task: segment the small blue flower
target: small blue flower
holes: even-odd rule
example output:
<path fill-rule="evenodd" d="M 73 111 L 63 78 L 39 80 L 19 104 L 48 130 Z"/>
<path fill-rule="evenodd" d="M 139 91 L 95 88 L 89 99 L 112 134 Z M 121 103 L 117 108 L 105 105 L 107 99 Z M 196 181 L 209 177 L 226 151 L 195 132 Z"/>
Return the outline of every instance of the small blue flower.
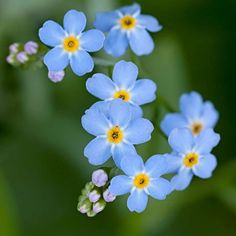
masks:
<path fill-rule="evenodd" d="M 92 108 L 86 111 L 85 115 L 82 118 L 82 125 L 85 130 L 96 137 L 85 147 L 84 154 L 88 159 L 91 164 L 96 165 L 100 165 L 104 163 L 112 156 L 115 162 L 118 167 L 120 166 L 120 162 L 124 155 L 129 153 L 132 154 L 137 153 L 133 145 L 138 144 L 145 143 L 151 139 L 151 134 L 153 130 L 153 125 L 149 120 L 142 118 L 134 118 L 132 115 L 132 111 L 129 106 L 130 105 L 120 99 L 116 99 L 109 103 L 104 110 L 104 106 Z"/>
<path fill-rule="evenodd" d="M 159 176 L 166 174 L 167 168 L 167 163 L 164 156 L 158 155 L 153 156 L 146 161 L 145 166 L 142 159 L 142 158 L 136 154 L 136 155 L 127 156 L 122 159 L 121 164 L 121 168 L 126 175 L 119 175 L 113 178 L 110 185 L 109 190 L 113 195 L 118 196 L 123 194 L 130 193 L 127 203 L 127 205 L 130 211 L 135 211 L 139 213 L 145 210 L 148 200 L 148 195 L 149 195 L 156 199 L 160 200 L 164 200 L 168 194 L 172 191 L 172 187 L 170 182 Z"/>
<path fill-rule="evenodd" d="M 138 69 L 136 65 L 131 62 L 121 61 L 115 65 L 113 73 L 112 80 L 104 74 L 97 73 L 87 80 L 86 86 L 88 91 L 93 95 L 107 102 L 111 101 L 115 99 L 119 98 L 130 104 L 134 113 L 139 117 L 143 116 L 142 115 L 142 109 L 138 106 L 152 102 L 156 97 L 155 93 L 156 91 L 156 86 L 154 82 L 148 79 L 141 79 L 136 81 L 138 74 Z"/>
<path fill-rule="evenodd" d="M 178 173 L 172 178 L 171 182 L 174 189 L 179 190 L 183 190 L 188 187 L 194 175 L 204 179 L 206 178 L 210 178 L 214 169 L 216 168 L 217 162 L 216 157 L 211 154 L 212 149 L 218 144 L 220 140 L 220 136 L 211 129 L 205 129 L 195 138 L 190 130 L 185 128 L 186 129 L 174 129 L 171 133 L 169 137 L 169 143 L 173 150 L 173 153 L 166 155 L 166 159 L 168 163 L 168 173 Z"/>
<path fill-rule="evenodd" d="M 62 71 L 70 64 L 73 71 L 76 75 L 81 76 L 87 73 L 92 71 L 94 66 L 94 62 L 88 52 L 95 52 L 99 50 L 103 47 L 103 43 L 105 38 L 103 33 L 101 31 L 94 29 L 84 32 L 83 31 L 86 25 L 86 16 L 81 12 L 74 10 L 70 10 L 65 14 L 64 19 L 64 29 L 57 23 L 50 20 L 45 22 L 43 26 L 39 31 L 39 36 L 41 41 L 48 46 L 54 48 L 46 54 L 44 58 L 44 62 L 48 68 L 49 71 Z"/>
<path fill-rule="evenodd" d="M 217 122 L 219 117 L 218 113 L 211 102 L 208 101 L 204 103 L 200 94 L 196 92 L 192 92 L 188 94 L 183 94 L 180 99 L 180 109 L 181 113 L 171 113 L 165 116 L 164 120 L 161 123 L 161 127 L 164 133 L 168 136 L 174 128 L 189 128 L 195 136 L 199 135 L 204 129 L 210 128 L 214 128 Z"/>
<path fill-rule="evenodd" d="M 153 32 L 157 32 L 161 30 L 162 26 L 158 23 L 157 19 L 152 16 L 148 15 L 144 15 L 140 14 L 141 10 L 139 4 L 134 4 L 129 6 L 123 7 L 114 11 L 108 12 L 98 13 L 94 24 L 95 28 L 99 29 L 104 32 L 108 32 L 107 38 L 104 43 L 104 48 L 106 52 L 116 57 L 122 56 L 125 52 L 129 45 L 134 53 L 139 56 L 149 54 L 153 51 L 154 47 L 154 43 L 152 39 L 147 31 Z"/>

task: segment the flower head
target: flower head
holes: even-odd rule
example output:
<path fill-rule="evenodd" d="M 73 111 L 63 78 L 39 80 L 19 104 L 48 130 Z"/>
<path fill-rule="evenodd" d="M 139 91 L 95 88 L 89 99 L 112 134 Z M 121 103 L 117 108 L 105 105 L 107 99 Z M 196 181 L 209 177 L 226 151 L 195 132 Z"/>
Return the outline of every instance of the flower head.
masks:
<path fill-rule="evenodd" d="M 178 190 L 182 190 L 188 187 L 194 175 L 204 179 L 211 177 L 212 173 L 216 166 L 217 162 L 215 156 L 211 154 L 212 149 L 218 144 L 220 140 L 220 136 L 211 129 L 205 129 L 195 138 L 190 130 L 185 128 L 186 129 L 176 129 L 172 131 L 169 137 L 169 143 L 173 150 L 173 153 L 166 155 L 166 159 L 169 165 L 168 172 L 172 173 L 178 173 L 172 178 L 171 182 L 174 189 Z"/>
<path fill-rule="evenodd" d="M 24 45 L 24 50 L 28 55 L 32 55 L 37 53 L 38 51 L 39 46 L 36 42 L 30 41 L 28 42 Z"/>
<path fill-rule="evenodd" d="M 161 123 L 161 127 L 165 134 L 169 135 L 173 129 L 178 128 L 188 128 L 193 134 L 195 136 L 199 135 L 202 131 L 208 128 L 214 128 L 218 120 L 219 116 L 218 112 L 215 109 L 212 103 L 208 101 L 204 103 L 200 94 L 196 92 L 192 92 L 188 94 L 183 94 L 180 99 L 180 113 L 171 113 L 167 115 Z"/>
<path fill-rule="evenodd" d="M 130 193 L 127 203 L 127 205 L 130 211 L 135 211 L 139 213 L 145 210 L 148 200 L 148 195 L 149 195 L 156 199 L 160 200 L 164 200 L 168 194 L 172 191 L 171 183 L 165 179 L 160 176 L 166 173 L 168 167 L 167 163 L 164 157 L 160 155 L 157 155 L 150 157 L 144 165 L 142 158 L 136 154 L 136 155 L 127 156 L 122 159 L 121 164 L 121 168 L 126 175 L 119 175 L 113 178 L 110 185 L 109 190 L 113 195 L 117 196 L 125 194 Z"/>
<path fill-rule="evenodd" d="M 135 149 L 133 145 L 138 144 L 145 143 L 151 139 L 151 134 L 153 130 L 153 125 L 149 120 L 142 118 L 137 118 L 133 117 L 132 111 L 129 106 L 130 105 L 120 99 L 112 100 L 107 106 L 101 106 L 100 109 L 97 107 L 88 109 L 85 114 L 82 118 L 82 124 L 85 130 L 96 137 L 85 147 L 84 154 L 88 159 L 91 164 L 96 165 L 100 165 L 104 163 L 112 156 L 117 166 L 120 166 L 120 162 L 123 156 L 128 153 L 136 153 Z"/>
<path fill-rule="evenodd" d="M 108 32 L 107 38 L 104 43 L 104 48 L 106 52 L 116 57 L 122 56 L 125 52 L 129 45 L 135 54 L 139 56 L 149 54 L 154 50 L 154 44 L 152 39 L 147 31 L 153 32 L 157 32 L 161 30 L 162 26 L 158 23 L 157 19 L 152 16 L 148 15 L 144 15 L 140 14 L 141 10 L 140 5 L 135 3 L 135 4 L 117 9 L 117 10 L 109 12 L 98 13 L 94 24 L 95 28 L 99 29 L 104 32 Z"/>
<path fill-rule="evenodd" d="M 138 106 L 152 102 L 156 97 L 155 93 L 156 91 L 156 84 L 152 81 L 148 79 L 144 79 L 136 80 L 138 75 L 138 69 L 136 65 L 131 62 L 121 61 L 115 65 L 113 72 L 112 80 L 104 74 L 96 74 L 87 80 L 86 86 L 88 91 L 95 96 L 107 102 L 111 101 L 118 98 L 130 104 L 134 113 L 138 116 L 142 116 L 142 109 Z"/>
<path fill-rule="evenodd" d="M 94 62 L 88 52 L 95 52 L 99 50 L 103 47 L 104 37 L 102 32 L 94 29 L 84 32 L 83 31 L 86 25 L 86 18 L 84 14 L 75 10 L 70 10 L 65 14 L 64 19 L 64 29 L 59 24 L 55 22 L 50 20 L 45 22 L 43 26 L 39 31 L 39 36 L 41 41 L 48 46 L 54 48 L 46 54 L 44 58 L 44 62 L 47 66 L 50 71 L 63 71 L 69 63 L 74 73 L 80 76 L 92 71 L 94 66 Z"/>

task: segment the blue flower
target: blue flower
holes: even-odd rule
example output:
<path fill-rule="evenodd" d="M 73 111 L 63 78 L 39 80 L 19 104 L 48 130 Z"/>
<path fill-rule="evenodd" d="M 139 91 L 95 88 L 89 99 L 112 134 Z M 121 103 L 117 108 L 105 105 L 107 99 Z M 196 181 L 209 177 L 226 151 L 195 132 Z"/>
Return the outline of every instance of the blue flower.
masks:
<path fill-rule="evenodd" d="M 218 113 L 211 102 L 208 101 L 204 103 L 200 94 L 196 92 L 192 92 L 188 94 L 183 94 L 180 99 L 180 109 L 181 113 L 171 113 L 167 115 L 161 123 L 161 127 L 164 133 L 168 136 L 174 128 L 189 128 L 196 137 L 199 134 L 205 129 L 210 128 L 214 128 L 217 122 L 219 117 Z"/>
<path fill-rule="evenodd" d="M 153 125 L 149 120 L 142 118 L 135 118 L 132 116 L 132 112 L 129 105 L 125 102 L 117 98 L 107 105 L 106 109 L 104 109 L 104 106 L 100 106 L 100 110 L 98 107 L 93 107 L 86 111 L 85 115 L 82 118 L 82 125 L 85 130 L 96 137 L 85 147 L 84 154 L 88 159 L 91 164 L 96 165 L 100 165 L 104 163 L 112 156 L 115 162 L 118 167 L 120 166 L 120 162 L 124 155 L 129 153 L 132 154 L 136 153 L 135 149 L 133 145 L 138 144 L 145 143 L 151 139 L 151 134 L 153 130 Z"/>
<path fill-rule="evenodd" d="M 39 31 L 39 36 L 41 41 L 48 46 L 54 48 L 46 54 L 44 58 L 44 62 L 48 68 L 49 71 L 62 71 L 70 64 L 73 71 L 76 75 L 81 76 L 87 73 L 92 71 L 94 66 L 94 62 L 88 52 L 95 52 L 99 50 L 103 47 L 103 43 L 105 38 L 103 33 L 101 31 L 94 29 L 84 32 L 83 31 L 86 25 L 86 16 L 81 12 L 74 10 L 70 10 L 65 14 L 64 19 L 64 29 L 57 23 L 50 20 L 45 22 L 43 26 Z"/>
<path fill-rule="evenodd" d="M 104 32 L 108 32 L 107 38 L 104 43 L 104 48 L 106 52 L 116 57 L 122 56 L 125 52 L 129 45 L 134 53 L 139 56 L 149 54 L 153 51 L 154 47 L 154 43 L 152 39 L 147 31 L 154 32 L 159 32 L 162 28 L 158 22 L 157 19 L 149 15 L 144 15 L 140 14 L 141 10 L 139 4 L 134 4 L 129 6 L 123 7 L 114 11 L 108 12 L 98 13 L 94 24 L 95 28 L 99 29 Z"/>
<path fill-rule="evenodd" d="M 182 190 L 188 187 L 194 175 L 204 179 L 206 178 L 210 178 L 214 169 L 216 168 L 217 162 L 216 157 L 211 154 L 212 149 L 218 144 L 220 140 L 220 136 L 211 129 L 205 129 L 195 138 L 190 130 L 185 128 L 186 129 L 176 129 L 172 131 L 169 137 L 169 143 L 173 150 L 171 154 L 166 154 L 166 159 L 168 163 L 168 173 L 178 173 L 172 178 L 171 182 L 174 189 L 178 190 Z"/>
<path fill-rule="evenodd" d="M 142 115 L 142 109 L 138 106 L 148 103 L 152 102 L 156 97 L 155 93 L 156 91 L 156 86 L 154 82 L 148 79 L 141 79 L 136 81 L 138 74 L 138 69 L 136 65 L 131 62 L 121 61 L 115 65 L 113 73 L 113 80 L 103 74 L 97 73 L 87 80 L 86 86 L 88 91 L 93 95 L 107 102 L 111 101 L 115 99 L 119 98 L 130 104 L 134 113 L 141 118 Z"/>
<path fill-rule="evenodd" d="M 122 159 L 121 164 L 121 168 L 126 175 L 119 175 L 113 178 L 110 185 L 109 190 L 113 195 L 117 196 L 125 194 L 130 193 L 127 203 L 127 205 L 130 211 L 135 211 L 139 213 L 145 210 L 148 200 L 148 195 L 149 195 L 156 199 L 160 200 L 164 200 L 168 194 L 172 191 L 172 187 L 170 182 L 160 176 L 166 173 L 167 167 L 167 163 L 164 157 L 160 155 L 155 155 L 148 159 L 144 165 L 142 158 L 136 154 L 136 155 L 127 156 Z"/>

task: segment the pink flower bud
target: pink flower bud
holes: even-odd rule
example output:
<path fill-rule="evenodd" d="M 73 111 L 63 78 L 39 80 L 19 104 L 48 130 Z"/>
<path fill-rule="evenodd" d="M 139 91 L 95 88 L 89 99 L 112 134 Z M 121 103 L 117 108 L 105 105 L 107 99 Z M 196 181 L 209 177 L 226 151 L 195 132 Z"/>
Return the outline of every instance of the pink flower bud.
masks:
<path fill-rule="evenodd" d="M 108 176 L 106 172 L 104 170 L 100 169 L 95 171 L 94 171 L 92 175 L 92 181 L 97 187 L 101 187 L 105 185 L 108 180 Z"/>
<path fill-rule="evenodd" d="M 49 71 L 48 73 L 48 77 L 51 81 L 56 83 L 62 81 L 65 75 L 65 72 L 63 71 Z"/>
<path fill-rule="evenodd" d="M 30 55 L 36 54 L 38 51 L 38 47 L 39 47 L 37 43 L 32 41 L 27 42 L 24 46 L 24 49 L 27 54 Z"/>

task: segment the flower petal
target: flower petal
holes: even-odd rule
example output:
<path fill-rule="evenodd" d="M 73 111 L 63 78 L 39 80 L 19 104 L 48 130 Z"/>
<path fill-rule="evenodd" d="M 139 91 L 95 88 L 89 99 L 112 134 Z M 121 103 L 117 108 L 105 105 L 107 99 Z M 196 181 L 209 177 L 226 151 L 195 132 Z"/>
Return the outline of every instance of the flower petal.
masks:
<path fill-rule="evenodd" d="M 140 106 L 139 106 L 135 104 L 131 104 L 130 102 L 130 105 L 132 113 L 132 121 L 134 119 L 141 118 L 143 115 L 143 111 Z"/>
<path fill-rule="evenodd" d="M 193 174 L 191 170 L 192 169 L 188 169 L 186 168 L 182 170 L 176 175 L 171 179 L 171 182 L 173 189 L 180 191 L 186 189 L 189 185 L 192 179 L 193 175 Z"/>
<path fill-rule="evenodd" d="M 138 23 L 140 25 L 143 27 L 144 27 L 148 30 L 152 32 L 156 32 L 160 31 L 163 27 L 159 24 L 158 20 L 154 17 L 149 15 L 146 15 L 142 14 L 137 17 Z"/>
<path fill-rule="evenodd" d="M 128 41 L 126 33 L 117 28 L 113 28 L 108 34 L 105 40 L 104 44 L 104 48 L 107 53 L 115 57 L 119 57 L 123 55 L 128 47 Z"/>
<path fill-rule="evenodd" d="M 149 186 L 148 187 L 148 191 L 150 195 L 154 198 L 159 200 L 163 200 L 166 199 L 166 196 L 171 193 L 172 189 L 172 186 L 169 181 L 163 178 L 159 178 L 155 180 L 152 180 Z"/>
<path fill-rule="evenodd" d="M 163 132 L 168 136 L 170 135 L 171 131 L 175 129 L 176 128 L 186 128 L 188 127 L 188 123 L 184 116 L 182 114 L 176 113 L 170 113 L 165 116 L 160 125 Z"/>
<path fill-rule="evenodd" d="M 115 64 L 115 66 L 113 72 L 113 77 L 112 75 L 113 80 L 117 85 L 120 89 L 129 89 L 133 88 L 134 85 L 138 75 L 138 68 L 135 64 L 131 62 L 127 62 L 123 60 Z"/>
<path fill-rule="evenodd" d="M 106 102 L 108 101 L 99 101 L 95 103 L 89 108 L 92 109 L 97 109 L 102 113 L 106 116 L 105 117 L 109 119 L 110 115 L 109 117 L 110 103 L 110 101 Z"/>
<path fill-rule="evenodd" d="M 164 155 L 168 165 L 168 168 L 167 173 L 176 173 L 180 168 L 182 165 L 182 156 L 178 156 L 177 154 L 173 153 L 169 154 L 166 154 Z"/>
<path fill-rule="evenodd" d="M 219 118 L 219 114 L 217 110 L 215 109 L 213 104 L 210 102 L 205 102 L 203 105 L 202 116 L 203 117 L 201 117 L 204 123 L 204 126 L 211 128 L 214 128 Z"/>
<path fill-rule="evenodd" d="M 105 163 L 111 156 L 111 147 L 105 138 L 98 137 L 94 139 L 85 147 L 84 152 L 85 157 L 87 157 L 90 164 L 95 165 L 101 165 Z"/>
<path fill-rule="evenodd" d="M 70 62 L 71 67 L 74 73 L 79 76 L 83 76 L 83 75 L 92 71 L 94 67 L 94 63 L 92 58 L 86 51 L 80 50 L 72 55 Z"/>
<path fill-rule="evenodd" d="M 86 17 L 83 12 L 80 12 L 75 10 L 71 10 L 67 12 L 64 17 L 64 27 L 68 34 L 71 34 L 76 36 L 80 34 L 84 29 L 86 25 Z"/>
<path fill-rule="evenodd" d="M 125 154 L 121 162 L 121 168 L 124 173 L 129 176 L 135 176 L 136 174 L 141 172 L 144 171 L 144 164 L 142 159 L 139 155 L 135 154 L 129 155 L 131 154 Z"/>
<path fill-rule="evenodd" d="M 100 50 L 103 46 L 103 45 L 105 38 L 104 34 L 99 30 L 93 29 L 88 31 L 87 31 L 82 34 L 80 38 L 81 47 L 85 50 L 89 52 L 95 52 Z"/>
<path fill-rule="evenodd" d="M 44 63 L 48 68 L 49 71 L 61 71 L 65 69 L 68 66 L 69 62 L 69 58 L 67 53 L 65 53 L 63 49 L 59 47 L 56 47 L 52 49 L 44 56 Z"/>
<path fill-rule="evenodd" d="M 134 87 L 131 92 L 132 96 L 132 101 L 138 105 L 141 105 L 149 103 L 155 100 L 156 98 L 155 92 L 156 92 L 157 87 L 155 83 L 151 80 L 147 79 L 141 79 L 136 82 Z"/>
<path fill-rule="evenodd" d="M 166 174 L 166 172 L 168 168 L 167 162 L 164 155 L 154 155 L 147 160 L 145 164 L 145 171 L 153 178 L 157 178 L 161 176 L 162 175 Z"/>
<path fill-rule="evenodd" d="M 154 128 L 152 124 L 149 120 L 143 118 L 139 118 L 132 121 L 125 131 L 125 137 L 130 143 L 135 144 L 139 144 L 144 143 L 150 140 L 151 138 L 151 134 Z"/>
<path fill-rule="evenodd" d="M 215 169 L 217 165 L 217 161 L 215 156 L 211 154 L 209 154 L 200 158 L 199 163 L 193 167 L 193 173 L 197 176 L 201 178 L 210 178 L 212 175 L 213 170 Z"/>
<path fill-rule="evenodd" d="M 114 195 L 117 196 L 125 194 L 131 191 L 132 185 L 132 179 L 127 176 L 123 175 L 120 175 L 113 177 L 110 184 L 108 191 Z"/>
<path fill-rule="evenodd" d="M 132 212 L 134 211 L 138 213 L 140 213 L 145 210 L 146 207 L 148 202 L 148 197 L 145 191 L 135 190 L 130 194 L 130 195 L 127 202 L 128 209 Z"/>
<path fill-rule="evenodd" d="M 124 7 L 117 9 L 120 11 L 125 15 L 133 15 L 139 13 L 140 13 L 141 9 L 140 5 L 136 3 L 133 4 L 128 6 L 124 6 Z"/>
<path fill-rule="evenodd" d="M 186 153 L 192 150 L 193 146 L 193 140 L 194 138 L 190 130 L 186 128 L 187 129 L 174 129 L 170 134 L 168 141 L 173 150 L 180 153 Z"/>
<path fill-rule="evenodd" d="M 115 91 L 115 86 L 113 82 L 110 78 L 103 74 L 99 73 L 97 73 L 87 80 L 86 85 L 87 90 L 93 95 L 103 100 L 105 100 L 111 98 L 112 98 L 113 95 Z"/>
<path fill-rule="evenodd" d="M 45 22 L 42 28 L 40 28 L 39 33 L 39 37 L 42 42 L 48 46 L 53 47 L 60 45 L 65 37 L 65 32 L 63 28 L 57 23 L 53 21 L 50 20 Z"/>
<path fill-rule="evenodd" d="M 107 134 L 106 133 L 109 127 L 109 123 L 107 119 L 102 112 L 97 109 L 96 109 L 90 108 L 92 109 L 87 110 L 85 116 L 84 114 L 81 120 L 83 128 L 89 133 L 95 136 Z"/>
<path fill-rule="evenodd" d="M 154 48 L 154 43 L 151 37 L 147 31 L 145 29 L 136 27 L 135 30 L 130 33 L 130 38 L 129 43 L 132 50 L 135 54 L 139 56 L 146 55 L 150 54 L 153 50 Z"/>

